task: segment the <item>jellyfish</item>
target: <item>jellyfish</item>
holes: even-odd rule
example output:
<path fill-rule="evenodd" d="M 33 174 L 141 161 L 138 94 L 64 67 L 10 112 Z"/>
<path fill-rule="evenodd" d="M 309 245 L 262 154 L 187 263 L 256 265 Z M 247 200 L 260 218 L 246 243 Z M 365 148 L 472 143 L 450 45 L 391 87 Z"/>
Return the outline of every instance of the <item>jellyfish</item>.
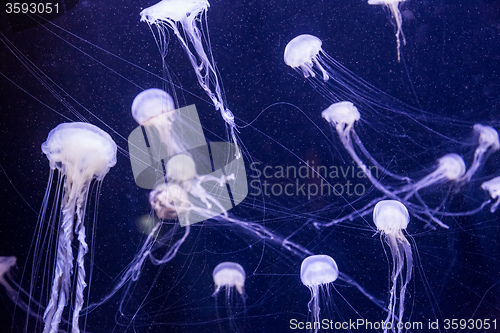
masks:
<path fill-rule="evenodd" d="M 475 151 L 473 162 L 467 172 L 462 178 L 466 181 L 470 181 L 471 178 L 483 163 L 487 156 L 487 155 L 492 153 L 500 149 L 500 144 L 499 140 L 498 133 L 493 127 L 481 125 L 482 124 L 475 124 L 473 128 L 478 137 L 478 146 Z"/>
<path fill-rule="evenodd" d="M 497 200 L 490 208 L 490 212 L 493 213 L 495 212 L 500 203 L 500 177 L 496 177 L 488 181 L 482 183 L 481 188 L 486 191 L 488 191 L 492 199 L 497 199 Z"/>
<path fill-rule="evenodd" d="M 339 278 L 339 269 L 334 259 L 327 255 L 313 255 L 306 258 L 302 261 L 300 275 L 301 280 L 304 285 L 309 288 L 311 295 L 311 299 L 308 304 L 308 308 L 312 315 L 315 331 L 316 333 L 319 329 L 320 319 L 320 290 L 328 294 L 329 285 Z"/>
<path fill-rule="evenodd" d="M 231 293 L 232 288 L 236 289 L 240 295 L 244 295 L 245 272 L 243 268 L 240 264 L 233 262 L 222 262 L 215 267 L 213 271 L 213 277 L 215 285 L 215 290 L 214 295 L 218 293 L 222 288 L 226 288 L 226 297 L 228 297 Z"/>
<path fill-rule="evenodd" d="M 165 148 L 168 156 L 173 156 L 173 155 L 186 150 L 179 135 L 180 133 L 174 129 L 174 123 L 178 122 L 181 120 L 176 111 L 174 100 L 168 93 L 160 89 L 152 88 L 143 91 L 134 98 L 131 109 L 133 118 L 140 125 L 145 127 L 149 137 L 158 137 L 163 144 L 164 150 Z M 153 133 L 150 131 L 156 131 Z"/>
<path fill-rule="evenodd" d="M 100 184 L 108 172 L 116 163 L 116 145 L 109 135 L 97 127 L 88 123 L 75 122 L 73 123 L 63 123 L 54 128 L 49 134 L 47 139 L 42 145 L 42 150 L 49 160 L 51 169 L 47 194 L 50 193 L 50 189 L 53 173 L 56 168 L 59 172 L 59 178 L 54 203 L 57 204 L 61 198 L 59 226 L 55 225 L 50 226 L 49 232 L 57 231 L 57 245 L 51 290 L 43 318 L 45 325 L 43 332 L 54 333 L 58 332 L 64 309 L 71 300 L 72 317 L 71 322 L 72 332 L 79 332 L 79 317 L 84 301 L 83 291 L 87 285 L 84 259 L 88 249 L 84 220 L 90 185 L 94 179 Z M 42 246 L 35 250 L 33 265 L 35 272 L 46 255 Z M 44 222 L 44 216 L 48 203 L 47 197 L 43 205 L 40 223 Z M 79 248 L 76 256 L 72 253 L 75 245 Z M 73 282 L 70 277 L 74 274 Z M 55 217 L 51 222 L 55 223 Z"/>
<path fill-rule="evenodd" d="M 244 287 L 246 276 L 245 272 L 242 266 L 235 262 L 222 262 L 215 267 L 213 271 L 213 277 L 215 288 L 213 295 L 217 301 L 217 296 L 223 288 L 225 291 L 225 308 L 227 312 L 227 317 L 229 322 L 230 330 L 234 332 L 241 332 L 243 329 L 237 326 L 233 318 L 241 311 L 244 312 L 246 307 L 246 296 Z M 219 308 L 216 303 L 217 316 L 219 317 Z M 235 295 L 234 291 L 237 291 L 238 295 Z M 221 331 L 223 331 L 222 326 L 220 325 Z"/>
<path fill-rule="evenodd" d="M 407 209 L 401 202 L 394 200 L 384 200 L 376 203 L 373 213 L 373 219 L 378 231 L 380 231 L 389 247 L 392 257 L 392 267 L 390 281 L 391 285 L 389 293 L 389 297 L 388 314 L 385 320 L 384 332 L 391 331 L 395 332 L 395 328 L 398 327 L 398 332 L 402 332 L 402 328 L 397 323 L 403 320 L 406 289 L 412 275 L 413 260 L 412 255 L 411 245 L 405 237 L 403 231 L 407 228 L 409 220 L 409 214 Z"/>
<path fill-rule="evenodd" d="M 227 106 L 221 83 L 212 53 L 208 35 L 208 28 L 201 25 L 206 22 L 205 15 L 210 5 L 207 0 L 163 0 L 158 3 L 141 11 L 141 21 L 147 22 L 149 26 L 154 25 L 157 27 L 159 36 L 158 43 L 162 58 L 166 58 L 167 46 L 167 41 L 166 37 L 168 28 L 172 29 L 187 54 L 196 75 L 199 83 L 213 103 L 217 111 L 221 113 L 222 118 L 229 127 L 233 142 L 238 147 L 236 136 L 237 129 L 234 120 L 234 115 Z M 239 157 L 239 150 L 236 150 L 236 156 Z M 193 48 L 194 52 L 190 49 Z"/>
<path fill-rule="evenodd" d="M 400 63 L 400 55 L 401 41 L 402 39 L 403 45 L 407 43 L 403 32 L 402 27 L 403 22 L 401 13 L 399 9 L 399 4 L 407 0 L 368 0 L 368 5 L 382 5 L 386 7 L 390 11 L 391 15 L 394 20 L 394 24 L 396 32 L 395 33 L 397 44 L 397 58 Z"/>

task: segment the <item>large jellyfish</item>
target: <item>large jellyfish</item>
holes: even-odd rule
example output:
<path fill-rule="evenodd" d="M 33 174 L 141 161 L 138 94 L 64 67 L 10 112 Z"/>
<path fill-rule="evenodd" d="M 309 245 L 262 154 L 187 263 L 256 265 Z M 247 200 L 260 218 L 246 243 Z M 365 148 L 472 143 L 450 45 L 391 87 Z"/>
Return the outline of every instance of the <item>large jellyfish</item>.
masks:
<path fill-rule="evenodd" d="M 311 76 L 315 78 L 316 74 L 313 70 L 313 66 L 316 65 L 320 72 L 324 81 L 327 81 L 330 77 L 326 70 L 322 65 L 320 55 L 322 51 L 322 41 L 316 37 L 308 34 L 304 34 L 296 37 L 289 42 L 286 47 L 284 53 L 284 60 L 287 65 L 301 72 L 302 75 L 307 78 Z"/>
<path fill-rule="evenodd" d="M 94 179 L 101 183 L 111 167 L 116 164 L 116 145 L 109 135 L 97 127 L 87 123 L 74 122 L 60 124 L 50 132 L 47 139 L 42 145 L 42 150 L 49 160 L 51 170 L 46 195 L 49 194 L 54 171 L 58 169 L 59 173 L 54 206 L 61 200 L 59 217 L 51 216 L 51 224 L 59 220 L 59 226 L 54 224 L 49 226 L 49 233 L 57 231 L 57 247 L 55 256 L 51 290 L 43 318 L 45 325 L 43 333 L 58 333 L 64 310 L 71 300 L 72 317 L 71 322 L 72 332 L 79 332 L 79 317 L 84 301 L 83 291 L 87 285 L 84 258 L 88 250 L 84 220 L 89 190 L 91 183 Z M 46 258 L 44 247 L 39 247 L 35 250 L 33 266 L 35 273 Z M 44 216 L 47 209 L 48 201 L 46 196 L 43 205 L 40 223 L 45 223 Z M 76 256 L 72 253 L 75 245 L 79 248 Z M 32 288 L 31 293 L 36 292 Z M 70 279 L 74 275 L 73 281 Z"/>
<path fill-rule="evenodd" d="M 311 293 L 311 299 L 308 304 L 308 308 L 312 315 L 314 326 L 314 332 L 318 331 L 320 327 L 320 297 L 321 299 L 320 292 L 324 292 L 324 294 L 329 294 L 328 289 L 330 284 L 334 282 L 339 276 L 339 270 L 335 261 L 329 255 L 313 255 L 304 259 L 301 265 L 300 277 L 303 284 L 308 287 Z"/>
<path fill-rule="evenodd" d="M 399 9 L 399 4 L 407 0 L 368 0 L 368 4 L 373 5 L 382 5 L 386 7 L 390 12 L 393 19 L 394 19 L 395 35 L 397 43 L 397 58 L 399 63 L 401 56 L 400 54 L 401 42 L 402 39 L 403 44 L 406 44 L 406 40 L 403 32 L 402 27 L 403 22 L 401 13 Z"/>
<path fill-rule="evenodd" d="M 229 127 L 232 139 L 235 145 L 238 146 L 236 136 L 236 127 L 233 114 L 228 108 L 223 91 L 221 81 L 218 76 L 218 71 L 212 53 L 208 33 L 208 28 L 203 26 L 206 22 L 205 15 L 210 5 L 207 0 L 163 0 L 158 3 L 141 11 L 141 20 L 157 27 L 159 36 L 157 43 L 163 58 L 166 56 L 168 42 L 166 38 L 168 28 L 171 28 L 187 54 L 198 80 L 199 84 L 203 88 L 226 123 Z M 235 153 L 239 156 L 239 150 Z M 194 47 L 194 52 L 190 49 Z"/>
<path fill-rule="evenodd" d="M 409 215 L 408 211 L 404 205 L 398 201 L 392 200 L 384 200 L 376 203 L 373 213 L 373 220 L 377 228 L 384 236 L 385 240 L 389 247 L 392 257 L 392 267 L 390 281 L 391 284 L 389 294 L 388 314 L 385 320 L 384 332 L 391 331 L 395 332 L 396 326 L 398 332 L 402 332 L 402 326 L 397 324 L 403 321 L 405 297 L 407 287 L 412 275 L 413 260 L 411 246 L 402 231 L 407 228 L 409 220 Z"/>

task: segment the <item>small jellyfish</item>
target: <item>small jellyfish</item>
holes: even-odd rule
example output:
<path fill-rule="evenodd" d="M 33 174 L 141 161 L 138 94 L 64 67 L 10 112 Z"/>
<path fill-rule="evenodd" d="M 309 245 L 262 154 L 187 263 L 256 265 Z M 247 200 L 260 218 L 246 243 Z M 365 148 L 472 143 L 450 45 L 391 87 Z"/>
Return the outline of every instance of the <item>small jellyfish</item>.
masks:
<path fill-rule="evenodd" d="M 458 181 L 464 176 L 466 168 L 465 164 L 462 158 L 458 154 L 452 153 L 444 156 L 438 159 L 438 165 L 436 169 L 428 175 L 419 180 L 415 184 L 411 184 L 406 187 L 404 187 L 404 191 L 411 187 L 411 191 L 406 195 L 405 200 L 409 199 L 416 192 L 421 189 L 442 181 L 448 180 L 449 181 Z"/>
<path fill-rule="evenodd" d="M 383 235 L 392 255 L 392 260 L 391 285 L 389 293 L 389 297 L 388 314 L 385 320 L 384 332 L 391 331 L 395 332 L 396 325 L 403 320 L 405 296 L 407 286 L 411 278 L 413 262 L 411 246 L 402 231 L 407 228 L 409 220 L 409 214 L 407 209 L 401 202 L 393 200 L 384 200 L 376 203 L 373 213 L 373 220 L 377 228 Z M 398 326 L 398 332 L 401 332 L 402 328 Z"/>
<path fill-rule="evenodd" d="M 396 30 L 395 34 L 397 42 L 397 55 L 398 63 L 400 60 L 400 55 L 401 39 L 405 45 L 406 43 L 405 37 L 402 28 L 402 24 L 403 22 L 401 13 L 399 9 L 399 4 L 407 0 L 368 0 L 368 5 L 382 5 L 387 7 L 390 12 L 392 17 L 394 20 L 395 31 Z"/>
<path fill-rule="evenodd" d="M 49 186 L 55 169 L 59 171 L 58 186 L 54 202 L 59 202 L 62 195 L 59 226 L 53 225 L 51 231 L 58 230 L 57 250 L 54 270 L 52 274 L 52 287 L 50 292 L 49 301 L 44 313 L 45 333 L 54 333 L 58 332 L 64 309 L 72 299 L 72 332 L 76 333 L 80 331 L 78 322 L 80 313 L 84 302 L 83 291 L 87 285 L 84 258 L 89 249 L 86 241 L 84 219 L 90 185 L 94 179 L 101 183 L 108 172 L 116 163 L 116 145 L 109 135 L 97 127 L 87 123 L 74 122 L 60 124 L 50 132 L 47 139 L 42 145 L 42 150 L 49 160 L 51 171 Z M 39 263 L 46 254 L 41 252 L 45 247 L 41 247 L 36 250 L 34 258 L 34 267 L 39 267 Z M 45 199 L 42 209 L 43 215 L 47 208 L 48 200 Z M 73 251 L 74 245 L 79 249 L 75 259 Z M 45 223 L 43 216 L 39 222 Z M 73 237 L 78 241 L 74 244 Z M 51 193 L 49 188 L 46 193 Z M 74 275 L 73 282 L 70 278 Z M 52 220 L 55 224 L 57 219 Z"/>
<path fill-rule="evenodd" d="M 234 116 L 227 106 L 215 63 L 210 46 L 208 33 L 208 29 L 201 24 L 207 20 L 203 17 L 205 15 L 210 5 L 207 0 L 164 0 L 141 11 L 140 15 L 142 21 L 157 27 L 159 34 L 158 44 L 163 58 L 166 58 L 168 41 L 166 37 L 168 33 L 166 29 L 171 28 L 179 40 L 189 59 L 197 77 L 199 83 L 213 103 L 230 129 L 232 138 L 236 146 L 238 146 L 236 138 L 236 126 L 234 122 Z M 239 156 L 239 150 L 237 150 L 237 156 Z M 182 34 L 180 27 L 182 27 Z"/>
<path fill-rule="evenodd" d="M 330 284 L 336 280 L 339 276 L 339 269 L 334 259 L 327 255 L 313 255 L 304 259 L 301 265 L 300 277 L 303 284 L 310 289 L 311 299 L 308 304 L 309 313 L 311 311 L 314 324 L 315 332 L 319 331 L 320 316 L 320 290 L 324 289 L 327 291 Z"/>
<path fill-rule="evenodd" d="M 240 264 L 233 262 L 224 262 L 219 264 L 214 268 L 213 272 L 213 276 L 215 287 L 214 295 L 218 293 L 222 288 L 226 288 L 226 298 L 231 294 L 232 287 L 236 289 L 240 295 L 244 295 L 245 273 L 244 269 Z"/>
<path fill-rule="evenodd" d="M 316 37 L 308 34 L 304 34 L 296 37 L 289 42 L 286 47 L 284 53 L 284 60 L 287 65 L 298 71 L 306 78 L 317 76 L 313 70 L 313 66 L 316 65 L 319 69 L 325 82 L 330 78 L 328 74 L 321 64 L 319 56 L 321 51 L 322 41 Z"/>
<path fill-rule="evenodd" d="M 169 184 L 161 183 L 157 188 L 150 192 L 149 199 L 150 204 L 160 219 L 168 220 L 177 219 L 178 217 L 178 211 L 185 212 L 190 205 L 189 199 L 186 191 L 180 186 L 176 184 Z"/>
<path fill-rule="evenodd" d="M 244 288 L 246 276 L 245 272 L 242 266 L 235 262 L 222 262 L 215 267 L 213 271 L 213 278 L 215 286 L 214 296 L 216 301 L 216 306 L 217 318 L 221 317 L 219 306 L 217 304 L 217 297 L 221 290 L 225 287 L 225 304 L 224 309 L 226 318 L 228 321 L 229 331 L 234 332 L 240 332 L 244 331 L 243 327 L 237 324 L 235 320 L 239 314 L 244 314 L 246 309 L 246 297 Z M 222 322 L 219 322 L 220 331 L 226 331 L 222 326 Z M 236 290 L 237 294 L 233 292 Z"/>
<path fill-rule="evenodd" d="M 235 175 L 231 174 L 227 176 L 223 175 L 219 178 L 212 175 L 198 175 L 196 171 L 196 166 L 194 161 L 189 154 L 178 154 L 168 160 L 166 167 L 167 178 L 170 184 L 176 184 L 180 190 L 176 199 L 180 209 L 177 211 L 180 224 L 184 226 L 197 222 L 205 220 L 207 218 L 214 216 L 214 212 L 220 213 L 227 217 L 227 211 L 221 203 L 219 199 L 210 194 L 207 188 L 208 183 L 216 184 L 220 187 L 224 187 L 228 180 L 234 180 Z M 193 214 L 199 215 L 195 218 Z M 184 214 L 179 214 L 180 211 Z"/>
<path fill-rule="evenodd" d="M 473 162 L 471 166 L 463 177 L 464 181 L 469 181 L 485 160 L 488 153 L 492 153 L 500 149 L 500 145 L 498 133 L 495 129 L 489 126 L 485 126 L 480 124 L 474 124 L 474 131 L 478 137 L 478 146 L 475 151 L 474 158 Z"/>
<path fill-rule="evenodd" d="M 491 206 L 490 211 L 490 212 L 494 213 L 500 204 L 500 177 L 496 177 L 488 181 L 482 183 L 481 188 L 486 191 L 488 191 L 492 199 L 497 199 L 497 201 Z"/>
<path fill-rule="evenodd" d="M 17 293 L 9 281 L 9 273 L 11 268 L 16 265 L 16 257 L 12 256 L 7 257 L 0 257 L 0 283 L 5 289 L 7 296 L 16 303 Z"/>

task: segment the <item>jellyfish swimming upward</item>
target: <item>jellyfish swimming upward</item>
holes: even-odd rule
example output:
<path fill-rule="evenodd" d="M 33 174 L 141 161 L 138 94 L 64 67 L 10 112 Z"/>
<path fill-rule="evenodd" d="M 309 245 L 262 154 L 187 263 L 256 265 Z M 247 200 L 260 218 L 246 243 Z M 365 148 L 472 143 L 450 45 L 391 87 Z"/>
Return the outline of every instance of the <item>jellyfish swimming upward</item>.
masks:
<path fill-rule="evenodd" d="M 204 90 L 229 127 L 233 141 L 237 147 L 236 134 L 236 126 L 234 122 L 234 116 L 227 106 L 221 83 L 209 43 L 208 28 L 202 24 L 207 21 L 204 17 L 210 5 L 207 0 L 163 0 L 156 4 L 143 10 L 140 14 L 141 20 L 149 24 L 157 27 L 159 37 L 157 41 L 163 59 L 166 57 L 167 51 L 168 40 L 166 36 L 168 35 L 167 28 L 172 29 L 187 54 L 193 68 L 197 77 L 198 82 Z"/>
<path fill-rule="evenodd" d="M 50 291 L 44 289 L 40 292 L 40 296 L 49 295 L 43 318 L 45 326 L 42 332 L 59 333 L 59 325 L 63 319 L 71 324 L 73 333 L 79 332 L 79 317 L 84 301 L 83 291 L 87 285 L 84 258 L 88 250 L 84 221 L 90 185 L 94 179 L 100 183 L 108 172 L 116 163 L 116 145 L 109 135 L 97 127 L 88 123 L 75 122 L 60 124 L 50 132 L 47 139 L 42 145 L 42 150 L 49 160 L 51 169 L 48 186 L 44 200 L 38 228 L 43 228 L 42 224 L 46 223 L 45 218 L 54 170 L 59 170 L 59 177 L 53 201 L 55 207 L 60 202 L 60 213 L 52 213 L 47 227 L 48 239 L 55 240 L 54 231 L 57 235 L 57 248 L 53 257 L 44 252 L 53 253 L 51 248 L 47 249 L 46 239 L 43 233 L 38 233 L 38 239 L 33 261 L 33 279 L 35 279 L 39 269 L 44 267 L 42 263 L 46 260 L 46 265 L 53 265 L 52 280 Z M 65 307 L 71 302 L 72 319 L 65 320 Z M 31 297 L 37 291 L 35 281 L 31 280 Z M 74 246 L 78 249 L 76 255 L 72 252 Z M 46 276 L 43 281 L 48 281 Z M 48 261 L 54 259 L 53 263 Z"/>
<path fill-rule="evenodd" d="M 413 260 L 411 246 L 405 237 L 403 232 L 407 227 L 409 220 L 409 215 L 408 211 L 404 205 L 398 201 L 394 200 L 383 200 L 376 204 L 373 214 L 373 220 L 377 228 L 384 236 L 385 240 L 389 247 L 392 257 L 391 287 L 389 293 L 388 315 L 385 320 L 384 332 L 390 331 L 394 332 L 396 331 L 401 332 L 400 322 L 402 322 L 404 313 L 404 306 L 406 290 L 412 274 Z"/>

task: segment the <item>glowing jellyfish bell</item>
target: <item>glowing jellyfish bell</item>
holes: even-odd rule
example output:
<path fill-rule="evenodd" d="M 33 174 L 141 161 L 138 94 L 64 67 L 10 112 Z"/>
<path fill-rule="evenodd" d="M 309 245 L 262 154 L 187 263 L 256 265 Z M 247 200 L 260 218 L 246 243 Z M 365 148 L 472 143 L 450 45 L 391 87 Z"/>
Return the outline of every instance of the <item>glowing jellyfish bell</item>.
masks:
<path fill-rule="evenodd" d="M 153 191 L 150 192 L 149 199 L 151 206 L 155 211 L 158 217 L 165 220 L 169 220 L 178 218 L 178 211 L 187 211 L 189 204 L 189 199 L 186 191 L 180 186 L 176 184 L 168 184 L 162 183 L 156 187 Z"/>
<path fill-rule="evenodd" d="M 405 296 L 407 286 L 411 278 L 413 263 L 411 245 L 405 237 L 402 231 L 407 228 L 409 221 L 409 214 L 407 209 L 401 202 L 394 200 L 384 200 L 378 202 L 375 206 L 373 213 L 373 220 L 377 228 L 383 235 L 392 255 L 391 285 L 389 295 L 388 315 L 385 320 L 384 333 L 389 330 L 394 331 L 395 323 L 403 320 Z M 402 329 L 398 326 L 398 333 Z"/>
<path fill-rule="evenodd" d="M 329 285 L 339 277 L 339 269 L 334 259 L 327 255 L 313 255 L 304 259 L 301 265 L 300 277 L 303 284 L 308 287 L 311 293 L 311 299 L 308 305 L 309 310 L 312 314 L 314 324 L 320 322 L 319 316 L 320 312 L 320 290 L 323 288 L 327 289 Z M 315 332 L 317 332 L 319 328 L 315 324 Z"/>
<path fill-rule="evenodd" d="M 483 190 L 488 191 L 492 199 L 497 199 L 497 201 L 491 206 L 490 210 L 492 213 L 496 211 L 497 208 L 500 204 L 500 177 L 496 177 L 488 181 L 482 183 L 481 187 Z"/>
<path fill-rule="evenodd" d="M 213 278 L 215 286 L 214 296 L 223 288 L 225 288 L 227 297 L 228 298 L 233 288 L 237 290 L 240 295 L 244 295 L 244 287 L 246 274 L 243 268 L 240 264 L 233 262 L 224 262 L 219 264 L 214 268 L 213 273 Z"/>
<path fill-rule="evenodd" d="M 143 91 L 134 98 L 131 109 L 132 115 L 138 124 L 145 127 L 147 133 L 149 138 L 153 138 L 158 137 L 163 144 L 168 156 L 171 156 L 186 150 L 183 144 L 183 140 L 180 136 L 181 133 L 174 128 L 175 123 L 182 121 L 177 115 L 175 111 L 175 104 L 173 98 L 166 92 L 160 89 L 152 88 Z"/>
<path fill-rule="evenodd" d="M 79 315 L 83 305 L 83 292 L 86 286 L 86 277 L 84 261 L 84 257 L 88 250 L 85 233 L 84 218 L 90 185 L 93 179 L 101 182 L 112 166 L 116 165 L 116 145 L 109 135 L 97 127 L 87 123 L 76 122 L 60 124 L 50 132 L 47 139 L 42 145 L 42 151 L 50 161 L 51 174 L 56 168 L 60 174 L 59 185 L 63 181 L 63 188 L 58 187 L 55 203 L 63 192 L 60 210 L 61 218 L 59 228 L 53 226 L 53 230 L 58 230 L 58 235 L 56 259 L 54 270 L 52 274 L 52 286 L 48 303 L 43 317 L 45 325 L 44 332 L 56 333 L 65 307 L 69 300 L 73 300 L 72 311 L 72 332 L 79 332 Z M 33 259 L 37 267 L 44 254 L 38 248 Z M 73 239 L 76 235 L 78 252 L 75 260 L 73 253 Z M 46 211 L 46 199 L 42 211 Z M 74 282 L 70 281 L 74 274 Z M 41 222 L 45 222 L 42 217 Z"/>
<path fill-rule="evenodd" d="M 167 177 L 170 180 L 178 182 L 186 182 L 191 180 L 196 177 L 196 166 L 194 160 L 189 155 L 185 154 L 178 154 L 170 159 L 167 163 L 166 169 Z"/>
<path fill-rule="evenodd" d="M 471 178 L 483 163 L 486 158 L 486 156 L 500 149 L 500 145 L 498 133 L 493 127 L 481 125 L 482 124 L 475 124 L 473 128 L 478 138 L 478 146 L 475 151 L 473 162 L 467 172 L 462 178 L 466 181 L 470 181 Z"/>
<path fill-rule="evenodd" d="M 11 268 L 16 265 L 16 261 L 17 261 L 16 257 L 12 256 L 8 256 L 10 257 L 0 257 L 0 285 L 1 285 L 5 288 L 6 292 L 7 295 L 16 303 L 17 293 L 13 287 L 11 285 L 8 280 Z"/>
<path fill-rule="evenodd" d="M 322 41 L 316 37 L 308 34 L 304 34 L 296 37 L 289 42 L 286 47 L 284 53 L 284 61 L 289 66 L 300 72 L 306 78 L 310 76 L 315 77 L 316 75 L 313 70 L 313 66 L 316 65 L 319 69 L 323 77 L 324 81 L 328 80 L 329 76 L 321 64 L 321 61 L 319 57 L 321 52 Z"/>
<path fill-rule="evenodd" d="M 238 327 L 234 319 L 237 317 L 238 313 L 244 314 L 246 306 L 245 283 L 246 275 L 242 266 L 235 262 L 222 262 L 215 267 L 213 271 L 213 277 L 215 288 L 213 295 L 215 299 L 217 316 L 220 320 L 219 306 L 217 304 L 218 295 L 221 290 L 225 288 L 225 316 L 228 321 L 229 327 L 228 331 L 235 332 L 239 332 L 243 331 L 243 327 Z M 221 325 L 220 327 L 221 331 L 224 331 Z M 237 293 L 234 292 L 236 289 Z"/>
<path fill-rule="evenodd" d="M 442 181 L 448 180 L 449 181 L 459 181 L 465 175 L 466 167 L 462 157 L 454 153 L 450 153 L 452 154 L 447 154 L 442 157 L 438 159 L 438 165 L 436 169 L 432 172 L 414 184 L 409 185 L 408 187 L 411 187 L 411 192 L 406 195 L 405 199 L 409 198 L 416 192 L 421 189 Z"/>
<path fill-rule="evenodd" d="M 368 5 L 382 5 L 387 7 L 391 14 L 394 20 L 394 25 L 396 30 L 395 34 L 397 42 L 397 56 L 398 62 L 400 61 L 400 57 L 401 39 L 405 45 L 406 43 L 405 37 L 402 28 L 402 17 L 401 13 L 399 9 L 399 4 L 407 0 L 368 0 Z"/>
<path fill-rule="evenodd" d="M 226 104 L 222 87 L 209 43 L 203 43 L 209 40 L 208 31 L 205 31 L 201 25 L 205 20 L 201 18 L 206 12 L 211 4 L 206 0 L 164 0 L 140 12 L 141 21 L 157 27 L 159 34 L 159 38 L 157 40 L 162 58 L 166 58 L 168 41 L 166 29 L 170 28 L 178 38 L 189 59 L 197 77 L 199 83 L 213 103 L 215 107 L 220 113 L 226 123 L 230 128 L 232 139 L 237 147 L 236 133 L 236 127 L 233 114 L 229 109 Z M 193 53 L 189 44 L 195 49 Z M 180 27 L 182 27 L 183 32 L 181 33 Z M 240 156 L 238 149 L 237 156 Z"/>
<path fill-rule="evenodd" d="M 329 123 L 334 125 L 343 143 L 346 143 L 350 141 L 350 132 L 353 128 L 354 123 L 360 120 L 360 114 L 357 108 L 350 102 L 346 101 L 342 101 L 331 105 L 326 109 L 322 113 L 322 117 Z"/>
<path fill-rule="evenodd" d="M 386 192 L 386 189 L 381 185 L 377 186 L 379 184 L 371 174 L 370 170 L 357 154 L 354 148 L 353 143 L 352 136 L 354 136 L 356 144 L 364 149 L 354 130 L 354 123 L 360 120 L 360 114 L 357 108 L 350 101 L 344 101 L 340 102 L 334 103 L 322 112 L 322 117 L 335 128 L 343 145 L 353 159 L 360 168 L 367 176 L 374 185 Z M 375 163 L 374 159 L 370 156 L 368 157 Z M 377 166 L 381 164 L 376 163 Z"/>

